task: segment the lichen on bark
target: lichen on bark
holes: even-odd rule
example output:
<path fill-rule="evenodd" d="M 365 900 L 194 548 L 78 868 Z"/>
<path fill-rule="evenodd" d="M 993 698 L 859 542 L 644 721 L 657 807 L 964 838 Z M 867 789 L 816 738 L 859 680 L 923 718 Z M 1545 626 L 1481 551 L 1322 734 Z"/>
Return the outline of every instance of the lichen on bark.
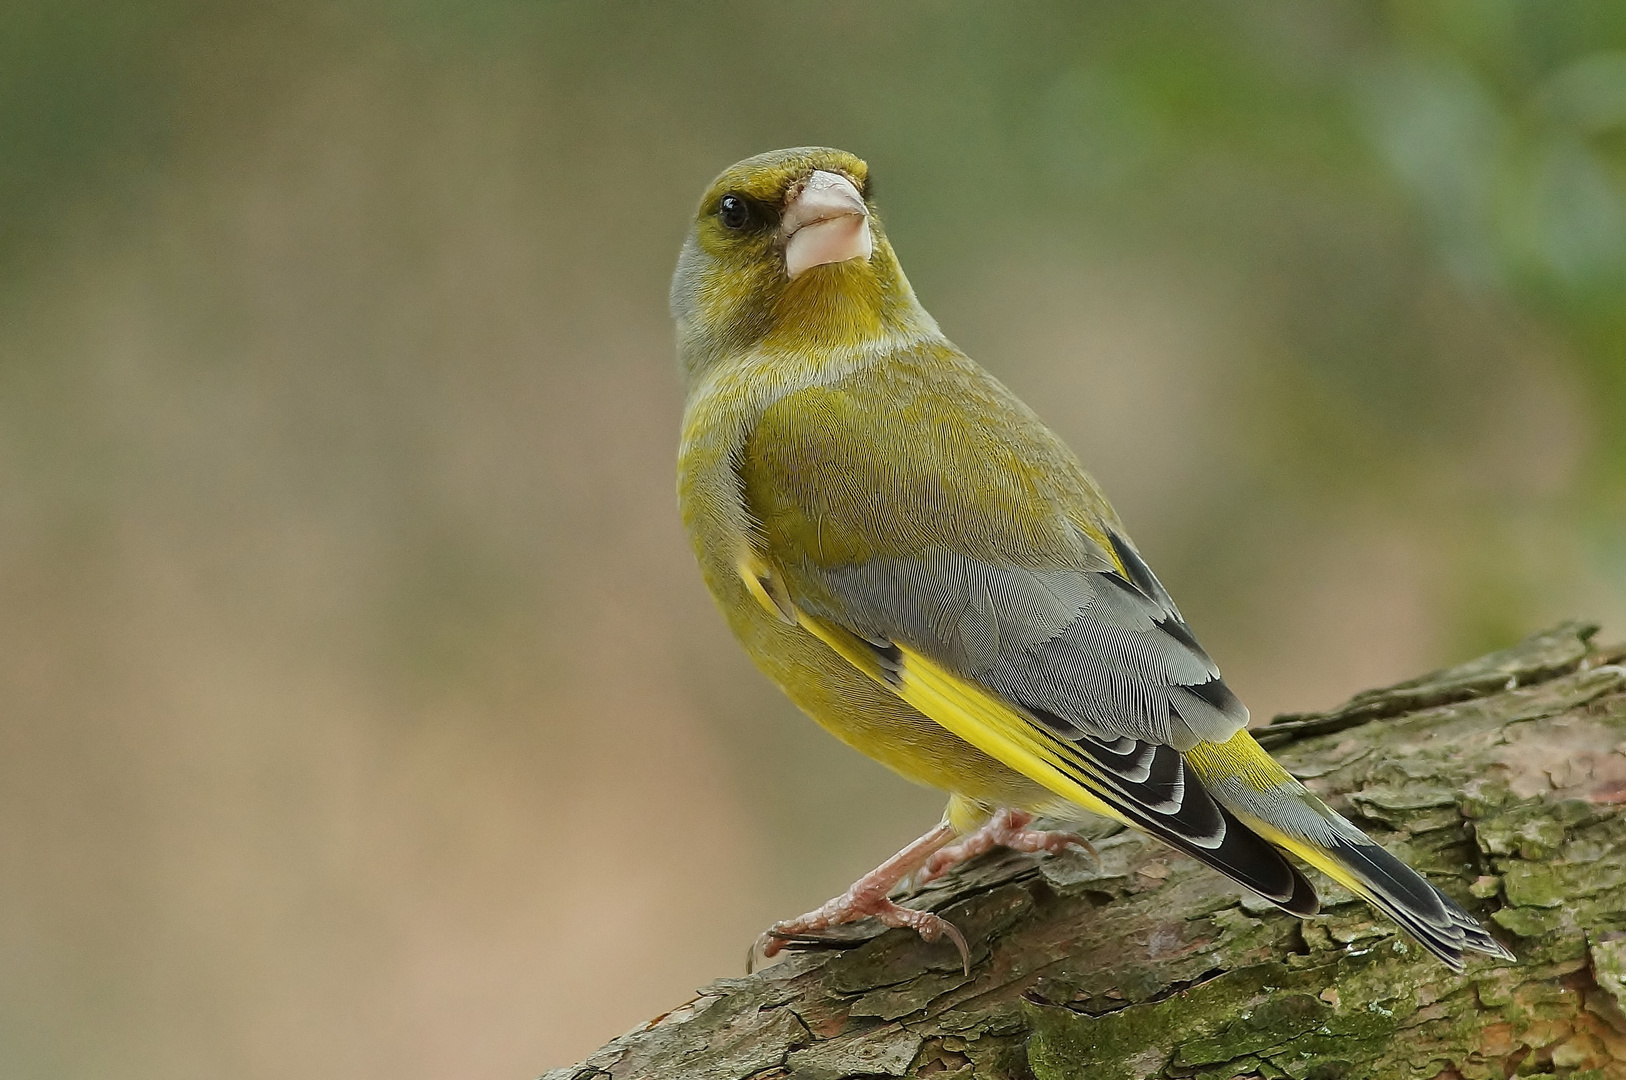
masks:
<path fill-rule="evenodd" d="M 1574 1080 L 1626 1079 L 1626 651 L 1590 648 L 1591 627 L 1568 623 L 1503 652 L 1355 699 L 1331 713 L 1281 718 L 1258 734 L 1306 783 L 1494 928 L 1520 957 L 1513 966 L 1478 957 L 1456 975 L 1349 893 L 1320 879 L 1324 915 L 1305 923 L 1245 896 L 1213 872 L 1136 833 L 1099 833 L 1099 865 L 1072 851 L 1052 857 L 993 852 L 919 891 L 909 903 L 943 913 L 972 941 L 972 972 L 965 977 L 953 948 L 865 924 L 849 929 L 840 948 L 802 954 L 750 977 L 721 980 L 701 989 L 694 999 L 544 1080 L 855 1080 L 862 1077 L 1229 1080 L 1233 1078 L 1490 1080 L 1516 1075 Z"/>

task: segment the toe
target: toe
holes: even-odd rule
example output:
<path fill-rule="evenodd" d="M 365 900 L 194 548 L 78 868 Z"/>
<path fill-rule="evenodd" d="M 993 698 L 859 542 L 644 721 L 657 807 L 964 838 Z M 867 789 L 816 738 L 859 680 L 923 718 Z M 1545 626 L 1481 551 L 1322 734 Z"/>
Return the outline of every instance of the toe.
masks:
<path fill-rule="evenodd" d="M 946 937 L 953 943 L 960 956 L 964 973 L 969 977 L 970 971 L 969 947 L 964 936 L 953 923 L 933 913 L 907 908 L 891 903 L 888 909 L 874 912 L 875 917 L 887 925 L 896 928 L 909 928 L 915 930 L 925 942 L 934 943 Z"/>
<path fill-rule="evenodd" d="M 963 855 L 952 847 L 934 854 L 926 863 L 918 874 L 918 881 L 923 884 L 935 880 L 953 866 L 964 859 Z"/>

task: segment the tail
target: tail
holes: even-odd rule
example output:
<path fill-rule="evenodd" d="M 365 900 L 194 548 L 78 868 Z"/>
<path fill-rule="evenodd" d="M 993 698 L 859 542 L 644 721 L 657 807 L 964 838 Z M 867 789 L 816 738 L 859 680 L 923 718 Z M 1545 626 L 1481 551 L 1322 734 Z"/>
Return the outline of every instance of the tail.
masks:
<path fill-rule="evenodd" d="M 1314 796 L 1270 757 L 1244 729 L 1224 744 L 1204 743 L 1185 756 L 1214 797 L 1252 830 L 1372 903 L 1454 970 L 1462 971 L 1464 951 L 1474 951 L 1513 961 L 1514 955 L 1450 898 Z"/>

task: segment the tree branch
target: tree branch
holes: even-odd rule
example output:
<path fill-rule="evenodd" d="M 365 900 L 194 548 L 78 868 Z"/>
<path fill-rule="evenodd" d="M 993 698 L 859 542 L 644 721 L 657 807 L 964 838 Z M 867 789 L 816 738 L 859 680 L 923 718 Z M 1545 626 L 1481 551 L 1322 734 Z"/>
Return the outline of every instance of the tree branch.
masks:
<path fill-rule="evenodd" d="M 718 980 L 676 1009 L 543 1080 L 835 1080 L 882 1077 L 1138 1080 L 1142 1078 L 1426 1078 L 1476 1080 L 1538 1074 L 1585 1080 L 1626 1077 L 1626 666 L 1626 650 L 1589 649 L 1592 627 L 1568 623 L 1507 651 L 1391 688 L 1363 693 L 1329 714 L 1285 716 L 1258 734 L 1280 759 L 1317 792 L 1491 925 L 1520 957 L 1511 967 L 1477 957 L 1457 976 L 1349 893 L 1319 878 L 1324 915 L 1305 923 L 1250 898 L 1201 865 L 1127 830 L 1099 835 L 1100 867 L 1074 851 L 1051 857 L 993 852 L 919 892 L 911 904 L 941 912 L 972 942 L 973 973 L 965 978 L 953 947 L 860 924 L 838 950 L 804 953 L 750 977 Z"/>

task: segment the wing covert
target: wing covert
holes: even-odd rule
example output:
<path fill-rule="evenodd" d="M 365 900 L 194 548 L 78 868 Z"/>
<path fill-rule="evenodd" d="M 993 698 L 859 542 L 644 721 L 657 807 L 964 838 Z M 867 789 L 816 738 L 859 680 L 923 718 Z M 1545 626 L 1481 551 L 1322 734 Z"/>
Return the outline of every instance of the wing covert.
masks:
<path fill-rule="evenodd" d="M 1034 713 L 1050 716 L 1053 730 L 1076 738 L 1087 736 L 1106 742 L 1125 737 L 1187 750 L 1200 741 L 1224 742 L 1247 722 L 1247 713 L 1172 605 L 1145 594 L 1124 574 L 1064 567 L 1040 570 L 1013 564 L 998 565 L 939 547 L 916 555 L 873 559 L 856 565 L 829 567 L 806 565 L 791 573 L 815 587 L 792 592 L 807 609 L 869 639 L 902 642 Z"/>
<path fill-rule="evenodd" d="M 876 377 L 805 389 L 771 406 L 746 444 L 740 467 L 745 502 L 761 524 L 762 541 L 797 606 L 869 640 L 902 643 L 1035 714 L 1048 715 L 1053 732 L 1108 742 L 1123 737 L 1187 750 L 1201 741 L 1225 742 L 1249 717 L 1074 457 L 1007 393 L 1002 399 L 983 386 L 952 386 L 952 380 L 913 378 L 906 363 L 888 368 L 889 384 Z M 904 447 L 897 442 L 901 430 L 921 436 Z"/>
<path fill-rule="evenodd" d="M 932 403 L 933 387 L 919 384 L 881 400 L 867 400 L 873 387 L 838 385 L 802 390 L 767 410 L 738 463 L 743 496 L 758 525 L 762 560 L 776 569 L 804 627 L 950 731 L 1082 806 L 1136 824 L 1300 914 L 1314 909 L 1314 891 L 1278 852 L 1214 799 L 1182 755 L 1200 742 L 1224 742 L 1245 725 L 1248 716 L 1076 461 L 1042 427 L 997 409 L 977 416 L 958 403 Z M 901 411 L 926 425 L 906 454 L 894 445 Z M 1042 470 L 1025 463 L 1050 458 Z"/>

